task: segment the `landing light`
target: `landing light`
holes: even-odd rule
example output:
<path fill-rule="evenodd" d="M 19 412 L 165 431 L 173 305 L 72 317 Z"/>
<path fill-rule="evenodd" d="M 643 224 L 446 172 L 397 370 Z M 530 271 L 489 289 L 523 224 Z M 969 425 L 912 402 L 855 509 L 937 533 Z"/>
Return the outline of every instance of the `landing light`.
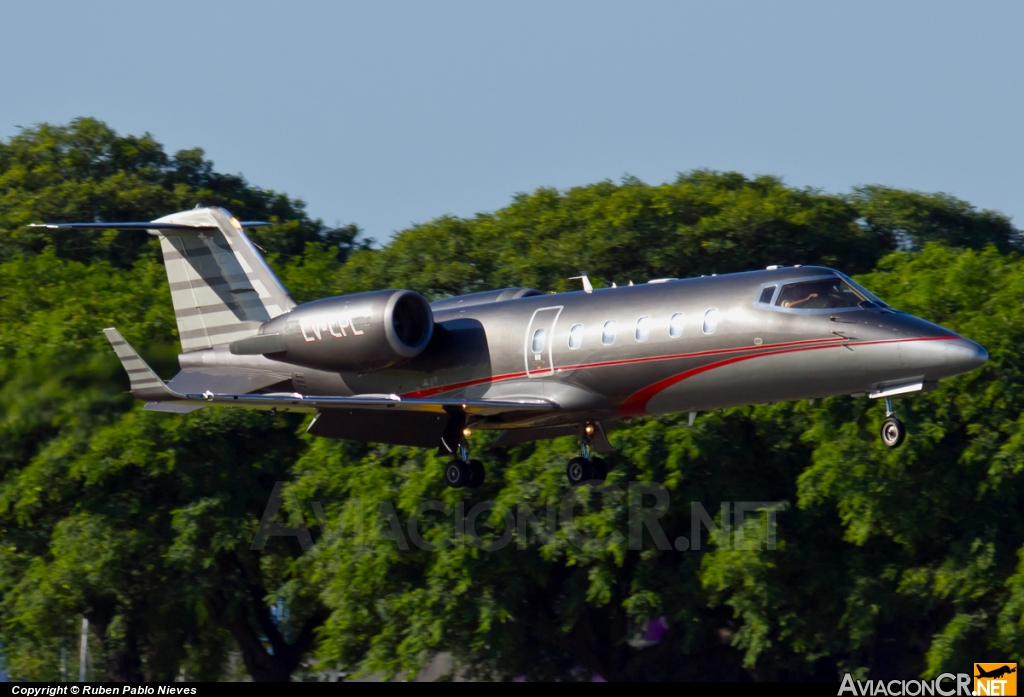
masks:
<path fill-rule="evenodd" d="M 242 231 L 242 226 L 238 220 L 237 219 L 237 218 L 232 217 L 230 220 L 231 225 L 238 231 Z"/>
<path fill-rule="evenodd" d="M 587 424 L 584 429 L 586 434 L 591 436 L 594 432 L 594 426 L 590 424 Z"/>
<path fill-rule="evenodd" d="M 469 427 L 465 427 L 462 432 L 463 436 L 467 438 L 471 436 L 472 432 L 472 431 Z"/>

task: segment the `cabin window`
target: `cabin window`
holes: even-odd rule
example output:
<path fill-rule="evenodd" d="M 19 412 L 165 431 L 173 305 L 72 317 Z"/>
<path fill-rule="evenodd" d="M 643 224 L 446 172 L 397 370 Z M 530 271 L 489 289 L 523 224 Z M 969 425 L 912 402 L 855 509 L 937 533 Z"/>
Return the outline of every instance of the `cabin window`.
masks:
<path fill-rule="evenodd" d="M 772 286 L 768 286 L 762 289 L 758 302 L 764 304 L 770 305 L 775 291 L 777 286 L 773 285 Z"/>
<path fill-rule="evenodd" d="M 678 338 L 682 336 L 684 324 L 684 313 L 676 313 L 671 316 L 669 323 L 669 336 L 672 338 Z"/>
<path fill-rule="evenodd" d="M 635 338 L 637 342 L 644 342 L 649 339 L 651 327 L 651 318 L 648 316 L 644 316 L 639 318 L 636 325 L 635 334 Z"/>
<path fill-rule="evenodd" d="M 571 328 L 569 332 L 568 347 L 571 349 L 579 349 L 582 344 L 584 328 L 584 324 L 574 324 Z"/>
<path fill-rule="evenodd" d="M 705 312 L 702 330 L 704 334 L 709 335 L 715 333 L 719 321 L 720 315 L 718 309 L 712 308 Z"/>
<path fill-rule="evenodd" d="M 531 347 L 534 354 L 540 353 L 544 350 L 546 329 L 540 328 L 534 332 Z"/>
<path fill-rule="evenodd" d="M 776 303 L 778 307 L 797 309 L 824 309 L 853 308 L 868 300 L 842 279 L 837 277 L 824 278 L 783 285 Z"/>
<path fill-rule="evenodd" d="M 616 337 L 617 323 L 614 319 L 604 322 L 602 334 L 602 344 L 607 345 L 612 345 L 614 342 Z"/>

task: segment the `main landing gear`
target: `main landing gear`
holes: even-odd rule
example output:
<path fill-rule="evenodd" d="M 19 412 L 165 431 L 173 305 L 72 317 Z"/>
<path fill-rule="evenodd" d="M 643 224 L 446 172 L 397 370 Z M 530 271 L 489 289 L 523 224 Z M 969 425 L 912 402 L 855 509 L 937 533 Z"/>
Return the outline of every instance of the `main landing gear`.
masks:
<path fill-rule="evenodd" d="M 445 479 L 448 486 L 452 488 L 465 488 L 475 489 L 482 485 L 485 479 L 485 470 L 481 461 L 469 459 L 468 448 L 464 440 L 459 443 L 456 454 L 456 458 L 449 462 L 445 470 Z"/>
<path fill-rule="evenodd" d="M 604 481 L 607 476 L 607 468 L 604 459 L 591 455 L 590 438 L 594 432 L 594 426 L 587 423 L 581 430 L 580 456 L 569 461 L 566 471 L 567 477 L 571 485 L 575 486 L 586 481 Z"/>
<path fill-rule="evenodd" d="M 886 396 L 885 400 L 887 416 L 882 425 L 880 433 L 883 442 L 887 447 L 894 448 L 898 447 L 904 442 L 906 435 L 906 430 L 903 424 L 896 416 L 892 408 L 890 399 Z"/>

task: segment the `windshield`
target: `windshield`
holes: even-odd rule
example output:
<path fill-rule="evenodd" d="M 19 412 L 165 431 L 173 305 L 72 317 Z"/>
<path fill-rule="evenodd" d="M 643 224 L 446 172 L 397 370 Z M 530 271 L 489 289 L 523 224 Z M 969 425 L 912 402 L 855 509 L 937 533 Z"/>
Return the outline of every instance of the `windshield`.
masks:
<path fill-rule="evenodd" d="M 867 298 L 870 301 L 882 308 L 892 309 L 888 305 L 875 295 L 843 274 L 842 279 L 856 291 Z"/>
<path fill-rule="evenodd" d="M 859 307 L 863 302 L 871 302 L 867 295 L 842 278 L 830 277 L 792 283 L 783 285 L 776 302 L 778 307 L 797 309 L 830 309 Z"/>

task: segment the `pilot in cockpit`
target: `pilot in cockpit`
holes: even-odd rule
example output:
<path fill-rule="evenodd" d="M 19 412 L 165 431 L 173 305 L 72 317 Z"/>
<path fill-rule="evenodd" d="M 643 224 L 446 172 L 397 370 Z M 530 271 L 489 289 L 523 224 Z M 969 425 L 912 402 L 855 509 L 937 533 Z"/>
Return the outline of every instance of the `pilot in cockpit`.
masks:
<path fill-rule="evenodd" d="M 818 309 L 854 307 L 863 299 L 839 278 L 809 281 L 785 285 L 780 293 L 777 303 L 779 307 L 798 309 Z"/>

